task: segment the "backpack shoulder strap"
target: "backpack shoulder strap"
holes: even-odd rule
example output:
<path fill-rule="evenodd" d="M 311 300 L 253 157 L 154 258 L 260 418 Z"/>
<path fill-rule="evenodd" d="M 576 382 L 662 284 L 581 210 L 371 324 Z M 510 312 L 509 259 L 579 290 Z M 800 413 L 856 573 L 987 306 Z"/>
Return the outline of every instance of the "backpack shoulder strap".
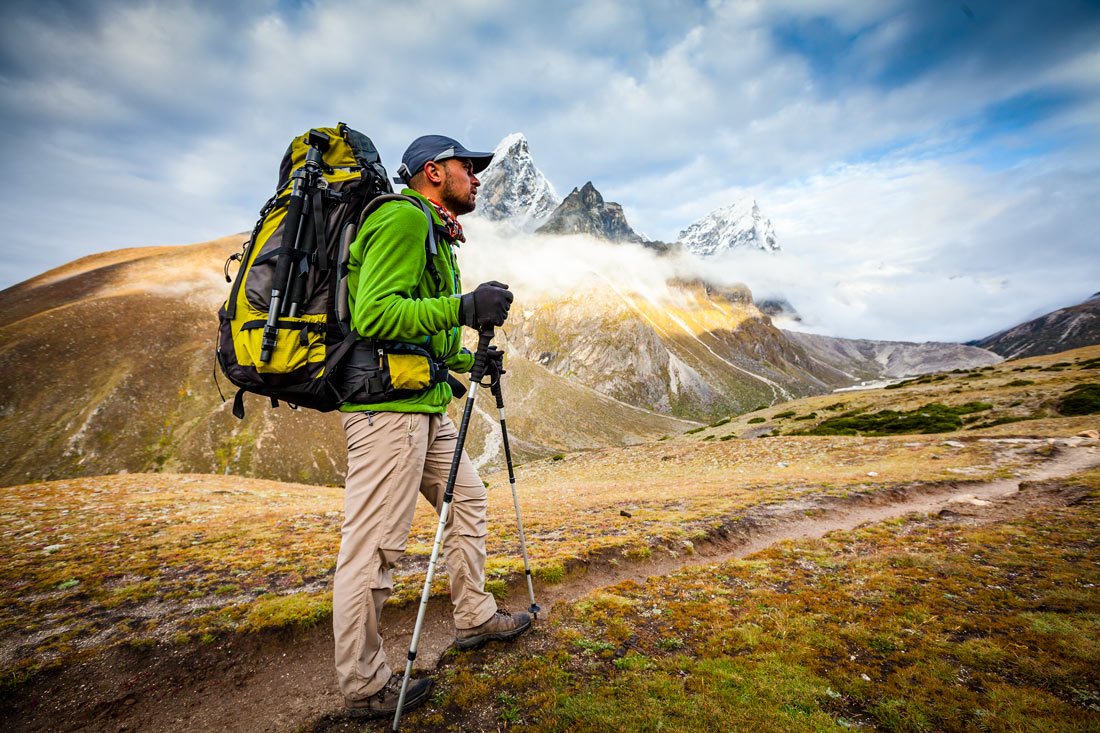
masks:
<path fill-rule="evenodd" d="M 374 197 L 364 208 L 359 217 L 354 231 L 350 232 L 345 244 L 341 247 L 338 297 L 347 302 L 346 272 L 351 240 L 353 240 L 367 219 L 384 204 L 393 201 L 405 201 L 416 205 L 424 214 L 428 223 L 428 233 L 425 240 L 426 262 L 426 270 L 432 277 L 438 290 L 441 286 L 442 281 L 434 262 L 434 257 L 438 251 L 438 244 L 436 227 L 429 205 L 421 199 L 407 195 L 390 193 Z M 350 314 L 345 315 L 346 307 L 341 311 L 338 306 L 339 319 L 342 324 L 346 320 L 350 325 Z"/>

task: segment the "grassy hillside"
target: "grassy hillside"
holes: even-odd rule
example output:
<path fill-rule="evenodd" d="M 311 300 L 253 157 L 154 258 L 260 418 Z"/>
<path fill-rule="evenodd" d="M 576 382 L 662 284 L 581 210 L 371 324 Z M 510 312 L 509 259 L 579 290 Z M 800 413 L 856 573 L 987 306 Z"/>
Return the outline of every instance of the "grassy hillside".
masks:
<path fill-rule="evenodd" d="M 938 428 L 950 427 L 966 437 L 980 430 L 982 435 L 1062 435 L 1069 431 L 1098 427 L 1099 419 L 1063 407 L 1071 389 L 1080 385 L 1100 384 L 1100 345 L 1052 355 L 1016 360 L 972 370 L 956 370 L 904 380 L 886 388 L 843 392 L 807 398 L 724 418 L 703 429 L 692 429 L 676 438 L 689 441 L 708 440 L 723 441 L 764 436 L 817 434 L 822 435 L 945 432 Z M 896 416 L 882 415 L 883 410 L 903 413 Z"/>
<path fill-rule="evenodd" d="M 236 389 L 214 370 L 214 343 L 218 307 L 229 291 L 221 272 L 225 257 L 241 248 L 242 236 L 197 245 L 126 250 L 85 258 L 0 293 L 0 407 L 0 484 L 130 472 L 196 472 L 253 476 L 321 485 L 342 483 L 346 467 L 345 441 L 338 415 L 268 408 L 266 399 L 249 395 L 243 422 L 231 416 L 229 401 Z M 630 407 L 511 355 L 508 401 L 519 459 L 551 455 L 558 452 L 633 443 L 691 426 L 685 421 Z M 502 456 L 484 421 L 475 424 L 470 453 L 488 466 L 500 466 Z"/>

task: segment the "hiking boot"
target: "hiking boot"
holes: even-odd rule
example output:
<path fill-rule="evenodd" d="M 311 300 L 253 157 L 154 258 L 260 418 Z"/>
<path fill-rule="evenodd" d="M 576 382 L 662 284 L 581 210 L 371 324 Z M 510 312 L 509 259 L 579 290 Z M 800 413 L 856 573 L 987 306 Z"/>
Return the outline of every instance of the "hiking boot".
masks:
<path fill-rule="evenodd" d="M 455 643 L 458 648 L 466 650 L 477 648 L 491 640 L 510 640 L 517 637 L 529 629 L 531 624 L 531 617 L 526 613 L 518 613 L 514 614 L 504 611 L 498 610 L 489 620 L 479 626 L 468 629 L 457 629 Z"/>
<path fill-rule="evenodd" d="M 391 717 L 396 713 L 403 678 L 403 674 L 394 673 L 381 690 L 365 699 L 356 701 L 345 698 L 347 716 L 353 718 L 368 718 Z M 403 708 L 403 713 L 416 707 L 428 699 L 434 682 L 429 678 L 415 680 L 410 679 Z"/>

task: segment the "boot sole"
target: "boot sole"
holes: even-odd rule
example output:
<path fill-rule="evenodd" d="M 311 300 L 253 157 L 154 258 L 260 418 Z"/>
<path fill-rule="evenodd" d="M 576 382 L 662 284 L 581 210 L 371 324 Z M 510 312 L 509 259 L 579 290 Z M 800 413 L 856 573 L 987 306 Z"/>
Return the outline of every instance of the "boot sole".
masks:
<path fill-rule="evenodd" d="M 531 625 L 530 619 L 527 624 L 507 632 L 499 632 L 489 633 L 465 639 L 461 639 L 456 637 L 455 644 L 460 650 L 470 650 L 478 648 L 491 641 L 497 640 L 502 641 L 507 641 L 517 637 L 530 629 Z"/>
<path fill-rule="evenodd" d="M 396 708 L 386 710 L 366 707 L 360 708 L 345 707 L 345 713 L 346 717 L 354 719 L 367 719 L 392 718 L 396 713 Z M 424 692 L 415 698 L 407 697 L 402 710 L 403 713 L 413 709 L 417 707 L 429 699 L 432 690 L 435 682 L 429 679 L 429 683 L 425 688 Z"/>

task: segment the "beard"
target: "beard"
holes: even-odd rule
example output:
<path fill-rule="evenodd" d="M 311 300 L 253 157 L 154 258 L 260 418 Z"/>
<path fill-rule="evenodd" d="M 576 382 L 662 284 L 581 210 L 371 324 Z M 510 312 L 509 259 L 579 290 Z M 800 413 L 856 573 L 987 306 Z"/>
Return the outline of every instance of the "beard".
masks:
<path fill-rule="evenodd" d="M 440 194 L 440 202 L 457 217 L 474 211 L 476 204 L 475 198 L 476 192 L 476 187 L 465 185 L 460 185 L 454 178 L 447 176 Z"/>

